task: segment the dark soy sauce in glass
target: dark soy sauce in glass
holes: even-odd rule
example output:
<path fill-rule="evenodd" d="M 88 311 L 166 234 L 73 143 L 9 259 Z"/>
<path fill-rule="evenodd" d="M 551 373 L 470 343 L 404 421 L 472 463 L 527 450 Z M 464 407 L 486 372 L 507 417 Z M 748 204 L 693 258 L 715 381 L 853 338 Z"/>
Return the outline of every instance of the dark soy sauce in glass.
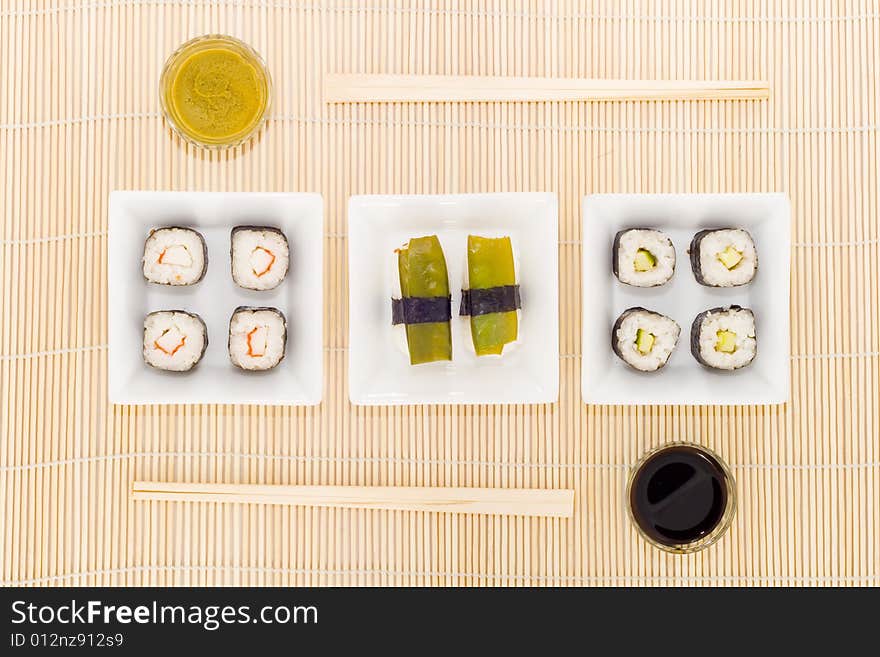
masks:
<path fill-rule="evenodd" d="M 647 539 L 661 547 L 683 551 L 704 547 L 717 539 L 726 528 L 731 518 L 734 501 L 733 481 L 726 468 L 714 454 L 697 446 L 676 444 L 658 450 L 646 456 L 632 475 L 629 490 L 629 500 L 632 517 Z"/>

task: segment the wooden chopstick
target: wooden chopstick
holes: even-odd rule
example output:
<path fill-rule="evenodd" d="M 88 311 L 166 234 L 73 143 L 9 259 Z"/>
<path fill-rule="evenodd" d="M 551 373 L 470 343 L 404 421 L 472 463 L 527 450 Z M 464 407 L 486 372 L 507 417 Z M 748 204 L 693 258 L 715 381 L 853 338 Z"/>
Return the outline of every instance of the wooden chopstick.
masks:
<path fill-rule="evenodd" d="M 146 501 L 213 502 L 270 504 L 348 508 L 360 508 L 525 516 L 572 517 L 574 490 L 407 487 L 319 486 L 193 483 L 134 481 L 131 496 L 133 500 Z"/>
<path fill-rule="evenodd" d="M 586 101 L 662 100 L 760 100 L 769 98 L 769 84 L 765 81 L 575 79 L 526 77 L 420 75 L 364 74 L 331 74 L 325 74 L 323 93 L 325 103 L 390 102 Z"/>

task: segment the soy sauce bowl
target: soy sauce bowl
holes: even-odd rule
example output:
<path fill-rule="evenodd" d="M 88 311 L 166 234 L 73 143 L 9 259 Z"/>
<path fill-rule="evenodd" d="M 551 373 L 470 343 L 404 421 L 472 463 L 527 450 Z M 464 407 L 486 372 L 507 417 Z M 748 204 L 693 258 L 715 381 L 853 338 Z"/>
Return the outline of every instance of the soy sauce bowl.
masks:
<path fill-rule="evenodd" d="M 729 468 L 715 452 L 695 443 L 677 441 L 662 445 L 644 454 L 631 470 L 626 489 L 627 511 L 639 534 L 652 545 L 667 552 L 682 554 L 700 551 L 717 542 L 732 524 L 737 505 L 736 484 Z"/>

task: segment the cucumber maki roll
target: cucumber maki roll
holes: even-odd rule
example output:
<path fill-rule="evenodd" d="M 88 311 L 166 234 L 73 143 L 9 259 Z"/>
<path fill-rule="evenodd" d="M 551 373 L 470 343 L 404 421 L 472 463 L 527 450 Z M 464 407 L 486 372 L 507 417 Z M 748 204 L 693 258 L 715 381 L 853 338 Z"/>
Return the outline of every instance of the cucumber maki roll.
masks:
<path fill-rule="evenodd" d="M 674 274 L 676 257 L 674 247 L 669 237 L 659 230 L 640 228 L 622 230 L 616 234 L 613 245 L 612 268 L 614 275 L 624 284 L 640 287 L 653 287 L 665 284 Z"/>
<path fill-rule="evenodd" d="M 506 345 L 516 341 L 518 336 L 518 311 L 521 307 L 520 291 L 517 285 L 513 252 L 510 237 L 491 238 L 469 235 L 467 250 L 467 284 L 469 289 L 462 290 L 462 299 L 459 314 L 470 318 L 469 322 L 474 350 L 478 356 L 501 355 Z"/>
<path fill-rule="evenodd" d="M 699 231 L 693 238 L 689 249 L 689 253 L 693 271 L 696 279 L 702 285 L 714 287 L 732 287 L 748 284 L 754 279 L 758 264 L 755 244 L 750 234 L 742 229 L 725 228 Z"/>
<path fill-rule="evenodd" d="M 749 309 L 733 305 L 728 307 L 721 307 L 710 309 L 699 314 L 694 320 L 691 331 L 691 351 L 696 360 L 706 367 L 723 370 L 735 370 L 749 365 L 755 359 L 757 348 L 756 330 L 754 313 Z"/>
<path fill-rule="evenodd" d="M 612 347 L 615 354 L 631 367 L 641 372 L 652 372 L 664 367 L 675 348 L 680 335 L 680 327 L 675 321 L 661 314 L 637 306 L 626 310 L 617 319 L 612 330 Z"/>
<path fill-rule="evenodd" d="M 392 298 L 392 325 L 404 325 L 407 347 L 411 365 L 452 360 L 451 315 L 451 299 L 446 262 L 442 247 L 436 235 L 410 239 L 407 245 L 397 250 L 398 274 L 400 298 Z"/>

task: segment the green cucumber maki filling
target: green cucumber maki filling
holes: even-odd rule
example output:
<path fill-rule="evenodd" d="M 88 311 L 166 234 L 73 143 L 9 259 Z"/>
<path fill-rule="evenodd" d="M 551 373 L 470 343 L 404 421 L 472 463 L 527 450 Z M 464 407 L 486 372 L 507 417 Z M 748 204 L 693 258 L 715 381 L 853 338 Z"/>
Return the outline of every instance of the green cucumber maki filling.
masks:
<path fill-rule="evenodd" d="M 716 257 L 724 265 L 727 270 L 732 270 L 743 261 L 743 253 L 729 244 L 724 250 L 718 253 Z"/>
<path fill-rule="evenodd" d="M 640 328 L 637 330 L 636 345 L 637 350 L 643 355 L 649 354 L 652 350 L 657 337 L 648 331 Z"/>
<path fill-rule="evenodd" d="M 649 250 L 642 248 L 637 250 L 634 260 L 634 269 L 638 272 L 644 272 L 649 271 L 657 266 L 657 258 Z"/>

